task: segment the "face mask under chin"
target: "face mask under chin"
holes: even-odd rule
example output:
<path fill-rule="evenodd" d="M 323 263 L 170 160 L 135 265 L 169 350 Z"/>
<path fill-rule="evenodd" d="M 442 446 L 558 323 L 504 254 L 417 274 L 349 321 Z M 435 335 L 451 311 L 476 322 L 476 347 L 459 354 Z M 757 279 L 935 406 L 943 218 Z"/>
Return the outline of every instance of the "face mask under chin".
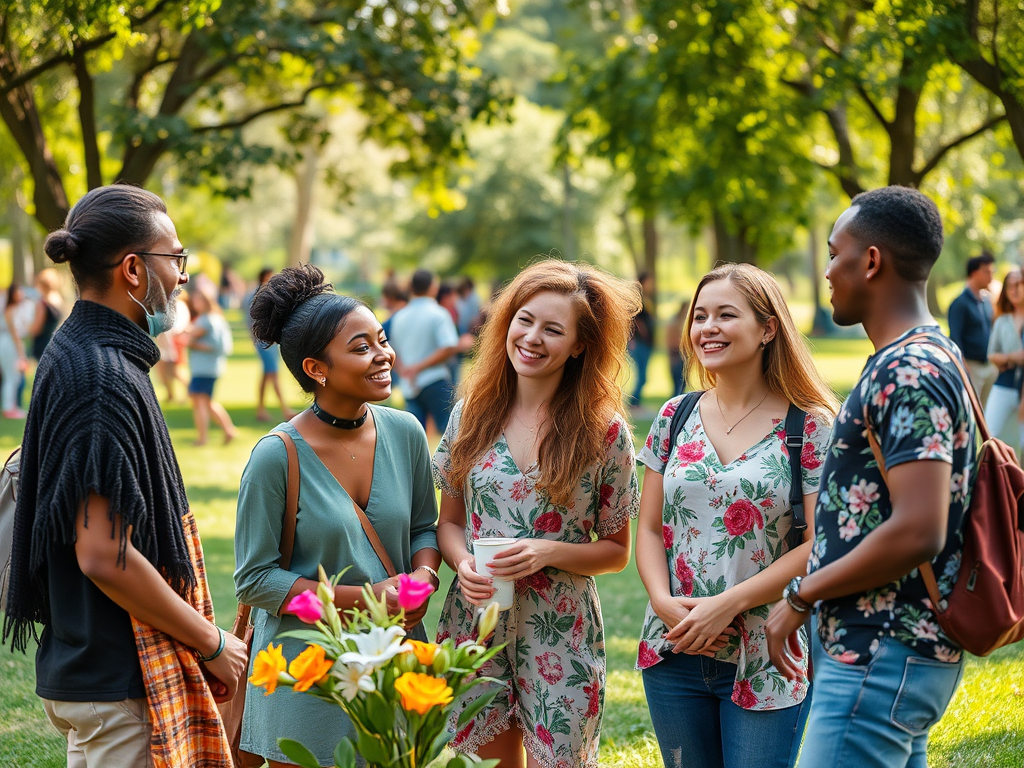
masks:
<path fill-rule="evenodd" d="M 141 302 L 128 291 L 128 297 L 142 308 L 146 317 L 149 335 L 155 337 L 171 329 L 174 324 L 177 305 L 177 301 L 171 301 L 159 280 L 155 279 L 146 263 L 147 282 L 147 293 L 145 297 L 146 303 Z M 161 308 L 151 311 L 147 308 L 146 304 Z"/>

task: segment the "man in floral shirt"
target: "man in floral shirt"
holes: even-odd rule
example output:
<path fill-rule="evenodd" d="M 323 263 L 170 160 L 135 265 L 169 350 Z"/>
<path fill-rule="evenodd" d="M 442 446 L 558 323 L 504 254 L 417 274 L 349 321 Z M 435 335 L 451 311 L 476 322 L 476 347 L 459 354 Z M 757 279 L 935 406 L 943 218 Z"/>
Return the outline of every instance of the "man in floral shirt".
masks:
<path fill-rule="evenodd" d="M 962 555 L 961 529 L 974 467 L 974 420 L 965 387 L 953 361 L 960 353 L 941 332 L 928 312 L 925 289 L 928 275 L 942 248 L 942 223 L 934 203 L 914 189 L 889 187 L 858 195 L 836 223 L 829 241 L 830 262 L 826 272 L 832 291 L 833 318 L 841 325 L 862 323 L 876 350 L 835 422 L 823 472 L 815 516 L 816 538 L 806 577 L 791 584 L 766 624 L 771 659 L 786 676 L 796 672 L 791 638 L 812 604 L 819 604 L 818 633 L 813 649 L 815 664 L 814 697 L 800 766 L 844 765 L 925 768 L 928 731 L 942 717 L 962 675 L 962 650 L 942 634 L 917 567 L 930 561 L 943 596 L 951 591 Z M 885 479 L 871 451 L 867 430 L 878 440 L 885 465 Z M 923 332 L 928 337 L 903 345 L 906 338 Z"/>

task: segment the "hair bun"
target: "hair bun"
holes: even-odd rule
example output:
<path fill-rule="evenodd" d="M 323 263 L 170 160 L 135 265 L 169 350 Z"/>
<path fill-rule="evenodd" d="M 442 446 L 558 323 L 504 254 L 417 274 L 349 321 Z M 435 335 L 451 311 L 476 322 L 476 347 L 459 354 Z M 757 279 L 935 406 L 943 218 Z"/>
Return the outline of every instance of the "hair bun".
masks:
<path fill-rule="evenodd" d="M 58 264 L 73 260 L 78 256 L 79 244 L 75 236 L 65 228 L 52 232 L 46 239 L 44 245 L 44 251 L 54 263 Z"/>
<path fill-rule="evenodd" d="M 266 344 L 280 343 L 282 331 L 285 324 L 299 306 L 310 299 L 320 295 L 333 293 L 333 285 L 325 281 L 322 271 L 310 263 L 296 267 L 290 267 L 283 270 L 258 289 L 251 303 L 250 314 L 253 335 L 257 340 Z"/>

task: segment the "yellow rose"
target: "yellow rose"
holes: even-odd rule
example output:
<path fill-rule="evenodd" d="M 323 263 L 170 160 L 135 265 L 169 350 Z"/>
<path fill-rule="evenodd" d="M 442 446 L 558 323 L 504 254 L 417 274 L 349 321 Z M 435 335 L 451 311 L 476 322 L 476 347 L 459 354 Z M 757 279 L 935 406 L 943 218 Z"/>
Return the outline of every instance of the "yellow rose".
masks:
<path fill-rule="evenodd" d="M 324 649 L 317 645 L 310 645 L 295 659 L 289 664 L 288 672 L 296 681 L 293 686 L 293 690 L 300 692 L 306 691 L 314 684 L 325 678 L 333 665 L 333 661 L 326 659 Z"/>
<path fill-rule="evenodd" d="M 429 666 L 433 661 L 437 653 L 439 647 L 435 644 L 422 642 L 414 640 L 406 640 L 412 647 L 418 661 L 425 666 Z"/>
<path fill-rule="evenodd" d="M 415 672 L 406 672 L 395 681 L 394 688 L 401 696 L 401 706 L 408 711 L 414 711 L 424 716 L 432 707 L 445 705 L 453 700 L 453 692 L 445 679 Z"/>
<path fill-rule="evenodd" d="M 275 647 L 271 642 L 265 650 L 259 650 L 254 665 L 254 671 L 249 680 L 254 686 L 262 686 L 266 688 L 265 695 L 269 695 L 275 691 L 280 673 L 285 672 L 286 664 L 281 645 Z"/>

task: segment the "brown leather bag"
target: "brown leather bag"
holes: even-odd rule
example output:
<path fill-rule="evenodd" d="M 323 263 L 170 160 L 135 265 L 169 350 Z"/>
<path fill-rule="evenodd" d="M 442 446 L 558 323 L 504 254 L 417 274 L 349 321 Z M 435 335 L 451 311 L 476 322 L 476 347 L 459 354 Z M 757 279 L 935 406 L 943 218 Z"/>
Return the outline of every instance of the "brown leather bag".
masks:
<path fill-rule="evenodd" d="M 963 524 L 964 548 L 957 581 L 948 597 L 942 600 L 931 563 L 922 564 L 919 569 L 940 626 L 949 638 L 969 653 L 982 657 L 1001 647 L 1021 640 L 1024 635 L 1024 518 L 1021 513 L 1021 498 L 1024 493 L 1024 473 L 1012 448 L 990 434 L 980 405 L 967 373 L 959 361 L 953 357 L 971 401 L 978 430 L 983 442 L 978 457 L 969 505 Z M 865 417 L 867 436 L 883 478 L 887 477 L 879 444 Z M 929 334 L 914 334 L 900 344 L 928 343 Z"/>
<path fill-rule="evenodd" d="M 280 567 L 286 569 L 290 566 L 293 551 L 298 508 L 300 481 L 301 477 L 296 447 L 290 435 L 282 432 L 273 432 L 284 442 L 288 457 L 286 506 L 283 523 L 280 550 L 281 554 Z M 247 684 L 244 680 L 232 698 L 218 706 L 228 740 L 231 745 L 234 768 L 258 768 L 264 764 L 264 758 L 239 749 L 241 729 Z M 253 627 L 250 621 L 252 606 L 239 603 L 231 633 L 245 642 L 251 660 L 253 647 Z"/>

